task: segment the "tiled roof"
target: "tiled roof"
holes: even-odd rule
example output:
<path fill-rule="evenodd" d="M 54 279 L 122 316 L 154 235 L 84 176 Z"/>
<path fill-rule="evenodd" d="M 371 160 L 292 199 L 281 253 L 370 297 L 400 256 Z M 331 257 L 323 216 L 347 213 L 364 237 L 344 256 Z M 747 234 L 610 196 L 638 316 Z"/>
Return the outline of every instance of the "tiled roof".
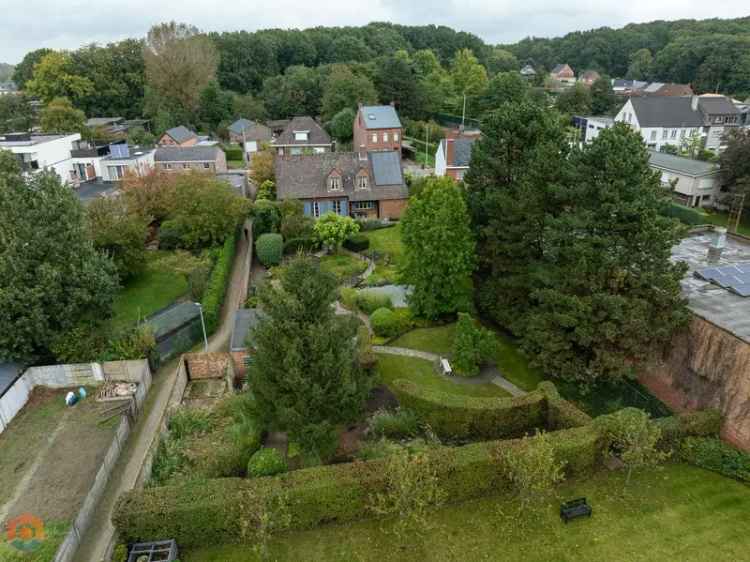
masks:
<path fill-rule="evenodd" d="M 641 127 L 699 127 L 703 125 L 703 117 L 701 111 L 692 109 L 690 97 L 645 97 L 631 98 L 631 102 L 636 114 L 638 122 Z"/>
<path fill-rule="evenodd" d="M 230 351 L 241 351 L 247 349 L 247 339 L 252 330 L 257 326 L 263 314 L 257 309 L 240 309 L 235 312 L 233 329 L 231 334 Z"/>
<path fill-rule="evenodd" d="M 154 158 L 155 162 L 200 162 L 215 161 L 221 149 L 215 145 L 211 146 L 199 145 L 200 146 L 180 147 L 173 147 L 169 146 L 157 148 Z"/>
<path fill-rule="evenodd" d="M 312 117 L 306 116 L 299 116 L 292 119 L 275 142 L 276 146 L 301 145 L 327 145 L 331 144 L 331 138 L 320 125 Z M 295 140 L 295 131 L 299 132 L 304 131 L 308 131 L 308 141 L 302 141 Z"/>
<path fill-rule="evenodd" d="M 247 131 L 246 130 L 252 127 L 255 123 L 252 121 L 244 118 L 240 118 L 233 123 L 228 127 L 229 131 L 236 134 L 242 134 L 243 130 Z"/>
<path fill-rule="evenodd" d="M 740 113 L 736 106 L 727 98 L 724 96 L 700 96 L 699 101 L 700 106 L 704 113 L 709 115 L 718 114 L 738 114 Z"/>
<path fill-rule="evenodd" d="M 270 142 L 273 138 L 273 131 L 268 127 L 259 123 L 257 123 L 245 131 L 245 141 L 254 141 L 259 142 L 264 141 L 268 141 Z"/>
<path fill-rule="evenodd" d="M 193 138 L 197 137 L 197 135 L 184 126 L 177 126 L 166 131 L 165 135 L 166 134 L 170 137 L 176 142 L 180 144 L 189 140 Z"/>
<path fill-rule="evenodd" d="M 390 105 L 383 105 L 379 106 L 362 106 L 360 110 L 364 124 L 366 129 L 384 129 L 401 128 L 402 124 L 394 107 Z"/>
<path fill-rule="evenodd" d="M 408 190 L 403 179 L 399 154 L 394 152 L 374 152 L 369 154 L 367 160 L 361 160 L 357 153 L 324 153 L 277 158 L 275 166 L 277 192 L 280 199 L 305 199 L 343 195 L 354 201 L 360 201 L 408 198 Z M 338 171 L 342 179 L 342 191 L 328 192 L 327 181 L 332 170 Z M 355 179 L 360 170 L 366 170 L 370 179 L 370 189 L 355 189 Z"/>
<path fill-rule="evenodd" d="M 711 163 L 652 150 L 649 150 L 650 156 L 650 165 L 656 167 L 695 177 L 707 175 L 717 171 L 717 166 Z"/>
<path fill-rule="evenodd" d="M 470 139 L 460 138 L 454 140 L 453 158 L 453 162 L 448 165 L 455 166 L 468 166 L 471 158 L 472 148 L 476 138 Z"/>

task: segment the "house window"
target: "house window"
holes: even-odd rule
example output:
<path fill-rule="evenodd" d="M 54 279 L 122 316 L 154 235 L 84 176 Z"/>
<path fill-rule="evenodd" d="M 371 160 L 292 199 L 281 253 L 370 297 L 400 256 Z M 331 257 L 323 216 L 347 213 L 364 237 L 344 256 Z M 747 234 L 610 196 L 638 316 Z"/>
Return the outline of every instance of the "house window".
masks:
<path fill-rule="evenodd" d="M 172 164 L 167 163 L 166 165 L 165 163 L 165 168 L 168 169 L 172 169 Z"/>
<path fill-rule="evenodd" d="M 367 176 L 363 174 L 364 175 L 357 176 L 357 181 L 356 185 L 357 189 L 368 189 L 369 185 L 368 177 Z"/>
<path fill-rule="evenodd" d="M 183 163 L 182 165 L 183 169 L 189 169 L 190 165 L 187 163 Z"/>
<path fill-rule="evenodd" d="M 320 210 L 318 201 L 313 201 L 312 206 L 313 216 L 317 219 L 320 215 Z"/>
<path fill-rule="evenodd" d="M 373 143 L 377 143 L 378 141 L 377 133 L 373 133 L 371 138 Z"/>
<path fill-rule="evenodd" d="M 341 211 L 342 208 L 340 200 L 334 200 L 333 203 L 333 212 L 339 215 L 342 214 Z"/>
<path fill-rule="evenodd" d="M 333 175 L 329 177 L 328 182 L 328 187 L 329 191 L 342 191 L 341 181 L 341 177 Z"/>
<path fill-rule="evenodd" d="M 399 133 L 394 133 L 393 136 L 393 140 L 394 142 L 398 142 L 399 140 Z"/>
<path fill-rule="evenodd" d="M 204 163 L 203 166 L 204 169 L 210 169 L 210 163 Z"/>
<path fill-rule="evenodd" d="M 353 203 L 354 209 L 359 210 L 364 210 L 373 209 L 374 207 L 374 202 L 372 201 L 358 201 Z"/>
<path fill-rule="evenodd" d="M 652 130 L 650 136 L 650 140 L 655 141 L 657 138 L 657 132 L 656 130 Z"/>
<path fill-rule="evenodd" d="M 309 131 L 294 131 L 294 135 L 295 141 L 308 141 L 308 137 Z"/>
<path fill-rule="evenodd" d="M 298 147 L 294 148 L 291 148 L 291 155 L 301 155 L 302 153 L 302 149 Z"/>
<path fill-rule="evenodd" d="M 385 143 L 389 142 L 389 134 L 386 132 L 384 132 L 383 135 L 383 142 Z"/>
<path fill-rule="evenodd" d="M 686 135 L 686 131 L 685 129 L 681 129 L 680 132 L 680 138 L 683 139 L 684 139 Z"/>
<path fill-rule="evenodd" d="M 672 129 L 670 137 L 672 139 L 676 139 L 677 137 L 677 129 Z"/>
<path fill-rule="evenodd" d="M 662 130 L 662 139 L 667 139 L 668 137 L 668 128 L 667 130 L 666 128 Z"/>

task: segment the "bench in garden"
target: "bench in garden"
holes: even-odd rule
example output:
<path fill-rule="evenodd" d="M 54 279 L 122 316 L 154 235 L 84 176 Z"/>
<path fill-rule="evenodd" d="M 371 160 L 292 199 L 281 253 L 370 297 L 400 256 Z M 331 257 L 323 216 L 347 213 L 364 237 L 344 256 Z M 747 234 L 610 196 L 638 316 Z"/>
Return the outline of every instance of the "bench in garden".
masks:
<path fill-rule="evenodd" d="M 571 520 L 584 516 L 591 517 L 592 513 L 592 509 L 590 505 L 587 504 L 586 498 L 579 498 L 562 503 L 560 507 L 560 516 L 566 524 Z"/>
<path fill-rule="evenodd" d="M 443 373 L 443 374 L 448 375 L 452 375 L 453 373 L 452 369 L 447 359 L 441 357 L 440 362 L 440 366 Z"/>

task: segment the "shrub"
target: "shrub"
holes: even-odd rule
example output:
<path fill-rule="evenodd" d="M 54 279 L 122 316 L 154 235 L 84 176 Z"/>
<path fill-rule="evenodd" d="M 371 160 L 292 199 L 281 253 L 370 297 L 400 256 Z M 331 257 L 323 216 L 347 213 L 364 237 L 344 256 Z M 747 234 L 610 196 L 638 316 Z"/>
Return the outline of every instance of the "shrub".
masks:
<path fill-rule="evenodd" d="M 419 421 L 415 413 L 409 410 L 404 409 L 400 409 L 394 412 L 383 410 L 379 410 L 375 412 L 369 421 L 369 429 L 372 434 L 379 437 L 383 436 L 393 438 L 400 438 L 413 437 L 417 435 L 419 431 Z"/>
<path fill-rule="evenodd" d="M 274 182 L 271 180 L 265 180 L 259 187 L 256 196 L 256 200 L 267 200 L 272 201 L 276 199 L 276 191 Z"/>
<path fill-rule="evenodd" d="M 339 300 L 344 307 L 352 311 L 356 310 L 357 306 L 358 291 L 356 289 L 348 287 L 342 287 L 339 292 Z"/>
<path fill-rule="evenodd" d="M 314 235 L 313 230 L 314 219 L 300 214 L 291 214 L 293 215 L 283 216 L 281 222 L 280 231 L 285 240 L 300 238 L 313 238 Z"/>
<path fill-rule="evenodd" d="M 494 359 L 497 349 L 496 341 L 493 332 L 478 325 L 470 315 L 460 312 L 452 351 L 452 366 L 457 374 L 463 376 L 474 376 L 478 374 L 480 365 Z"/>
<path fill-rule="evenodd" d="M 343 246 L 347 249 L 351 251 L 357 252 L 361 252 L 367 250 L 370 245 L 370 239 L 360 233 L 355 235 L 351 236 L 345 240 Z"/>
<path fill-rule="evenodd" d="M 272 476 L 287 471 L 287 466 L 286 461 L 280 453 L 276 449 L 270 448 L 262 448 L 253 454 L 249 461 L 247 469 L 248 476 L 257 477 Z"/>
<path fill-rule="evenodd" d="M 256 249 L 257 257 L 264 266 L 268 267 L 280 264 L 282 259 L 284 246 L 281 234 L 267 233 L 260 236 L 256 242 Z"/>
<path fill-rule="evenodd" d="M 356 294 L 356 306 L 366 314 L 372 314 L 377 310 L 382 308 L 391 309 L 393 308 L 390 296 L 383 294 L 379 294 L 368 291 L 358 291 Z"/>
<path fill-rule="evenodd" d="M 207 432 L 211 427 L 211 422 L 209 413 L 202 410 L 187 408 L 179 408 L 170 418 L 168 424 L 168 428 L 170 432 L 170 436 L 175 439 L 180 439 L 192 435 Z"/>
<path fill-rule="evenodd" d="M 227 160 L 239 161 L 243 160 L 243 152 L 241 147 L 237 146 L 231 146 L 224 145 L 223 149 L 226 155 Z"/>
<path fill-rule="evenodd" d="M 310 252 L 318 248 L 318 241 L 311 237 L 307 237 L 303 238 L 294 238 L 287 240 L 284 244 L 284 254 L 295 254 L 301 252 Z"/>
<path fill-rule="evenodd" d="M 207 333 L 213 333 L 218 325 L 221 309 L 224 299 L 228 282 L 231 275 L 231 270 L 236 248 L 236 236 L 229 236 L 224 243 L 218 258 L 211 273 L 208 285 L 203 295 L 202 304 Z"/>
<path fill-rule="evenodd" d="M 388 338 L 392 338 L 400 335 L 408 331 L 413 325 L 413 321 L 410 312 L 408 308 L 401 308 L 393 310 L 386 308 L 379 308 L 373 312 L 370 318 L 373 330 L 377 336 Z"/>
<path fill-rule="evenodd" d="M 156 347 L 156 341 L 153 328 L 150 324 L 140 324 L 127 329 L 124 333 L 110 342 L 105 355 L 108 360 L 130 360 L 148 358 L 152 355 Z"/>
<path fill-rule="evenodd" d="M 725 476 L 750 483 L 750 455 L 733 447 L 717 438 L 693 437 L 687 437 L 681 443 L 679 449 L 679 456 L 681 460 L 705 469 L 719 473 Z"/>
<path fill-rule="evenodd" d="M 279 209 L 273 202 L 264 200 L 256 201 L 252 209 L 253 225 L 253 235 L 257 240 L 262 234 L 269 233 L 274 233 L 279 231 L 281 217 Z"/>
<path fill-rule="evenodd" d="M 702 437 L 717 436 L 721 429 L 722 415 L 716 410 L 709 409 L 703 411 L 684 413 L 669 417 L 656 419 L 654 423 L 661 428 L 660 448 L 667 450 L 676 450 L 683 438 L 689 436 L 698 436 Z"/>
<path fill-rule="evenodd" d="M 173 250 L 180 246 L 181 234 L 177 222 L 168 220 L 162 223 L 159 229 L 159 248 L 163 250 Z"/>
<path fill-rule="evenodd" d="M 351 217 L 338 215 L 332 212 L 327 212 L 320 217 L 315 223 L 313 228 L 316 238 L 322 243 L 332 248 L 337 249 L 350 235 L 355 234 L 359 231 L 359 226 Z"/>

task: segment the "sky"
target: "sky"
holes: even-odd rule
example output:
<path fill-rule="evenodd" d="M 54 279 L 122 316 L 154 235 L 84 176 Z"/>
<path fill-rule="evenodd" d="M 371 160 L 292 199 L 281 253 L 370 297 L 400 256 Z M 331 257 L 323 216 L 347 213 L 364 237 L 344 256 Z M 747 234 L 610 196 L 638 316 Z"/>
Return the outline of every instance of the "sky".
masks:
<path fill-rule="evenodd" d="M 643 22 L 661 19 L 740 17 L 750 15 L 748 0 L 565 0 L 523 0 L 371 0 L 364 2 L 345 0 L 262 0 L 0 0 L 0 62 L 18 64 L 26 52 L 42 47 L 71 50 L 92 42 L 105 43 L 129 37 L 143 37 L 152 25 L 169 20 L 190 23 L 205 31 L 253 30 L 268 28 L 303 28 L 319 26 L 363 25 L 374 20 L 413 25 L 436 24 L 474 33 L 490 44 L 514 42 L 527 36 L 548 37 L 563 35 L 568 32 L 606 26 L 617 28 L 633 22 Z"/>

